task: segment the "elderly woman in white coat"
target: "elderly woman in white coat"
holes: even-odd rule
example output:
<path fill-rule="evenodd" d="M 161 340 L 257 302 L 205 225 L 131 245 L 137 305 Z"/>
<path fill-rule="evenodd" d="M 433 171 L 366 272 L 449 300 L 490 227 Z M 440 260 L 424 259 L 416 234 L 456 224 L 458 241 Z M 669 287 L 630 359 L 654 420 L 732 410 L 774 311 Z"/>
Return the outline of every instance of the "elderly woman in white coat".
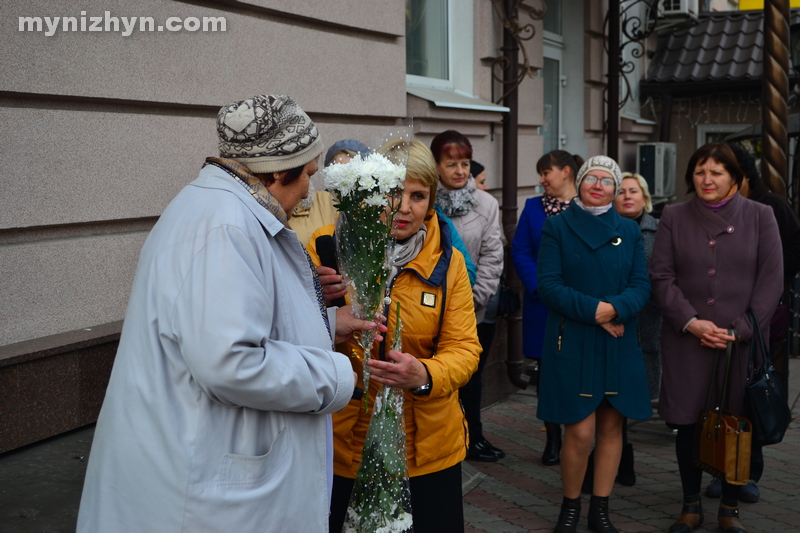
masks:
<path fill-rule="evenodd" d="M 197 179 L 183 189 L 162 214 L 142 249 L 107 395 L 98 420 L 78 518 L 78 532 L 159 531 L 180 532 L 249 531 L 272 532 L 324 531 L 327 527 L 332 455 L 330 414 L 345 406 L 353 394 L 355 377 L 347 357 L 332 350 L 332 330 L 341 342 L 355 329 L 376 327 L 375 323 L 354 320 L 344 308 L 328 315 L 316 275 L 295 233 L 285 225 L 293 207 L 306 193 L 323 147 L 315 125 L 289 96 L 257 96 L 222 108 L 217 119 L 221 158 L 208 158 Z"/>

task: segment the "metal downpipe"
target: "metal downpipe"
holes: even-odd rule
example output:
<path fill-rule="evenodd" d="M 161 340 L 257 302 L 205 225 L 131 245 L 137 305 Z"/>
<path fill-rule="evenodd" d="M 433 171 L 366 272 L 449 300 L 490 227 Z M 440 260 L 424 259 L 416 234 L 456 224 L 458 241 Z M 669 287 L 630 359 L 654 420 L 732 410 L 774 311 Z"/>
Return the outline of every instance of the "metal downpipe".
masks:
<path fill-rule="evenodd" d="M 507 244 L 505 252 L 505 262 L 506 282 L 516 294 L 522 294 L 522 284 L 515 271 L 510 256 L 510 250 L 517 224 L 517 207 L 518 141 L 518 89 L 514 88 L 503 100 L 503 105 L 509 108 L 503 120 L 503 144 L 502 148 L 503 160 L 502 168 L 503 176 L 502 201 L 502 222 Z M 507 328 L 507 369 L 509 380 L 517 387 L 524 389 L 529 385 L 530 377 L 525 373 L 526 367 L 522 350 L 522 311 L 519 309 L 512 314 L 506 316 Z M 502 50 L 506 59 L 505 82 L 516 80 L 518 75 L 518 44 L 512 37 L 508 29 L 504 29 Z M 504 0 L 504 8 L 507 19 L 511 18 L 514 11 L 514 0 Z"/>

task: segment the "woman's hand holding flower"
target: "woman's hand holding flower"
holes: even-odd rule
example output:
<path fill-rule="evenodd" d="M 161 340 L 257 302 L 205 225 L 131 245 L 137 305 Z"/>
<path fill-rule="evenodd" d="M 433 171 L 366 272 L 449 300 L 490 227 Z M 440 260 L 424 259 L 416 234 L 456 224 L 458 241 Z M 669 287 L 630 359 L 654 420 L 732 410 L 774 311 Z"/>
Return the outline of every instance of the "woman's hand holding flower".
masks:
<path fill-rule="evenodd" d="M 337 273 L 335 269 L 323 266 L 317 266 L 316 269 L 326 303 L 329 307 L 332 301 L 347 294 L 347 289 L 344 283 L 341 275 Z"/>
<path fill-rule="evenodd" d="M 699 319 L 692 321 L 688 326 L 686 330 L 699 339 L 702 346 L 708 347 L 714 349 L 725 349 L 728 342 L 736 340 L 734 336 L 730 335 L 726 329 L 718 327 L 713 322 L 706 320 Z"/>
<path fill-rule="evenodd" d="M 346 306 L 337 308 L 336 313 L 336 329 L 334 337 L 334 343 L 338 344 L 344 342 L 355 342 L 352 334 L 358 331 L 373 330 L 377 330 L 375 341 L 379 342 L 383 340 L 381 333 L 386 332 L 387 328 L 383 322 L 386 321 L 385 317 L 379 317 L 374 321 L 361 320 L 355 317 L 352 311 L 352 306 Z"/>
<path fill-rule="evenodd" d="M 370 359 L 366 362 L 370 367 L 370 377 L 379 383 L 386 385 L 404 389 L 412 389 L 426 385 L 428 381 L 428 373 L 424 364 L 411 354 L 391 350 L 386 353 L 387 360 Z"/>

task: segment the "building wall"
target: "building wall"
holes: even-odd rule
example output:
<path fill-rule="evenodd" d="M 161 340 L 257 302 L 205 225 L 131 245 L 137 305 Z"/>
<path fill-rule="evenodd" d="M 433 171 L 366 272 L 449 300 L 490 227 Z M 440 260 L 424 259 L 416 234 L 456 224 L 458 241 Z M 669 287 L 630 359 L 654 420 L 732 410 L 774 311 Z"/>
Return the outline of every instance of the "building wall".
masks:
<path fill-rule="evenodd" d="M 691 197 L 686 191 L 685 176 L 689 159 L 696 150 L 708 141 L 724 140 L 727 135 L 743 130 L 749 126 L 761 122 L 761 95 L 757 93 L 720 93 L 712 95 L 704 95 L 691 98 L 677 99 L 672 101 L 669 138 L 664 141 L 675 143 L 677 148 L 676 169 L 676 191 L 677 201 L 685 201 Z M 654 119 L 661 119 L 661 101 L 655 98 L 653 108 L 656 112 Z M 660 140 L 653 136 L 652 140 Z"/>
<path fill-rule="evenodd" d="M 4 404 L 0 430 L 11 437 L 0 448 L 9 449 L 70 428 L 43 422 L 32 432 L 24 420 L 54 420 L 77 409 L 65 393 L 41 402 L 33 391 L 48 388 L 68 375 L 70 395 L 102 394 L 141 246 L 159 215 L 178 191 L 196 177 L 205 157 L 217 154 L 214 122 L 220 106 L 258 93 L 291 94 L 316 122 L 327 145 L 342 138 L 357 138 L 371 145 L 399 118 L 413 115 L 416 137 L 427 143 L 439 132 L 454 127 L 472 139 L 476 158 L 486 166 L 491 193 L 501 200 L 502 113 L 441 107 L 406 93 L 404 4 L 396 0 L 306 0 L 250 0 L 207 2 L 160 0 L 88 0 L 77 8 L 54 0 L 5 1 L 0 22 L 0 63 L 5 67 L 0 83 L 0 152 L 5 162 L 0 174 L 0 382 L 16 383 L 17 399 Z M 565 0 L 565 62 L 571 70 L 565 114 L 570 130 L 568 149 L 586 156 L 604 152 L 602 88 L 605 84 L 602 27 L 606 1 Z M 473 53 L 469 67 L 458 69 L 459 83 L 467 72 L 473 84 L 464 91 L 490 102 L 503 93 L 491 74 L 492 59 L 502 54 L 502 27 L 491 0 L 471 0 Z M 542 80 L 534 75 L 520 85 L 518 205 L 522 206 L 538 181 L 534 165 L 542 153 Z M 126 36 L 124 19 L 152 16 L 155 26 L 166 24 L 168 17 L 225 17 L 225 31 L 138 31 Z M 513 389 L 505 376 L 505 323 L 501 320 L 486 373 L 485 401 L 494 401 Z M 534 70 L 542 67 L 542 22 L 531 20 L 523 10 L 521 24 L 532 23 L 537 35 L 523 42 Z M 56 32 L 51 29 L 55 17 L 85 18 L 88 28 L 98 15 L 110 31 L 64 31 L 61 18 Z M 41 17 L 42 31 L 19 31 L 19 17 Z M 93 420 L 99 401 L 81 406 L 77 425 Z M 52 369 L 45 381 L 25 381 L 41 373 L 26 371 L 38 362 Z M 584 23 L 572 15 L 582 11 Z"/>
<path fill-rule="evenodd" d="M 388 0 L 329 2 L 318 0 L 303 2 L 254 0 L 233 4 L 197 5 L 172 1 L 91 1 L 74 8 L 57 1 L 6 1 L 0 27 L 0 63 L 5 66 L 0 88 L 0 152 L 7 163 L 0 172 L 0 286 L 0 346 L 122 319 L 137 257 L 150 227 L 173 196 L 196 175 L 205 156 L 217 155 L 214 121 L 220 105 L 260 93 L 289 93 L 316 120 L 326 143 L 348 136 L 369 140 L 406 113 L 403 3 Z M 87 16 L 149 16 L 162 23 L 169 17 L 226 17 L 226 32 L 134 32 L 127 38 L 116 32 L 18 32 L 18 17 L 80 16 L 83 9 Z"/>

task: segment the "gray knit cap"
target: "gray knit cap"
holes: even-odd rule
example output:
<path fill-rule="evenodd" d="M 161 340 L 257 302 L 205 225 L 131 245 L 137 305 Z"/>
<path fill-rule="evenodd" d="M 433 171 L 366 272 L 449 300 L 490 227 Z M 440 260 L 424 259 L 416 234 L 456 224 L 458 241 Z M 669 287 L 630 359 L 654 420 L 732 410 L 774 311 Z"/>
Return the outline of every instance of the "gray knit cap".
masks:
<path fill-rule="evenodd" d="M 621 170 L 616 161 L 609 157 L 604 155 L 598 155 L 590 158 L 580 167 L 576 179 L 576 187 L 579 191 L 582 180 L 587 174 L 593 170 L 602 170 L 611 174 L 616 184 L 615 198 L 621 188 L 622 179 L 621 174 Z"/>
<path fill-rule="evenodd" d="M 319 156 L 324 149 L 318 130 L 313 122 L 291 97 L 283 95 L 258 95 L 246 100 L 232 103 L 221 108 L 217 117 L 220 157 L 233 159 L 245 165 L 254 173 L 267 173 L 284 171 L 307 164 Z"/>

